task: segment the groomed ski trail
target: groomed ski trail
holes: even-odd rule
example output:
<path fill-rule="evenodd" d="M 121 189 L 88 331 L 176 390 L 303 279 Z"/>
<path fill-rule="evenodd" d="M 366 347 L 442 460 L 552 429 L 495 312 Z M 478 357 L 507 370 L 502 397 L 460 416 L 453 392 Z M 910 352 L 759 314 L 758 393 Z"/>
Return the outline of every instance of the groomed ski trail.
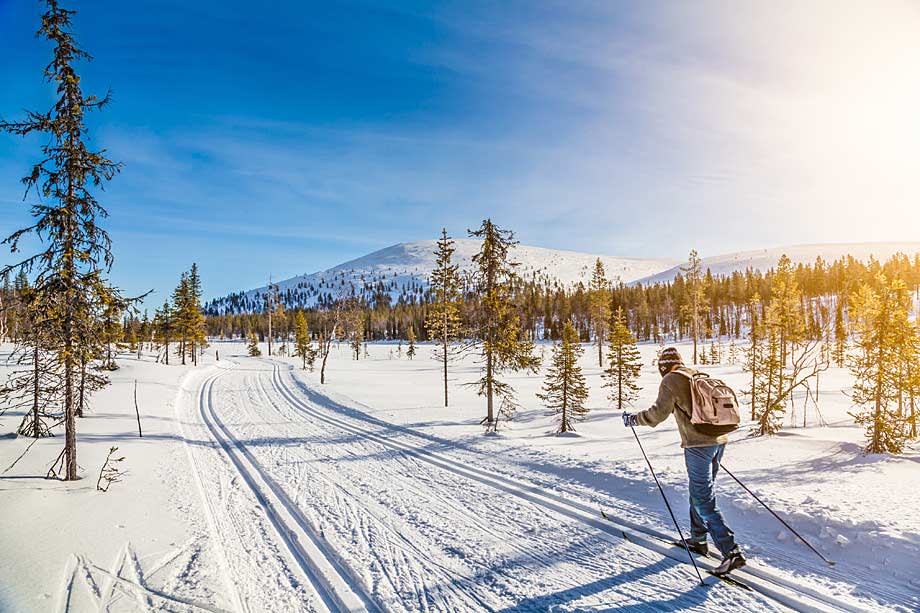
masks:
<path fill-rule="evenodd" d="M 243 358 L 246 367 L 214 384 L 212 406 L 238 443 L 303 513 L 361 584 L 361 588 L 384 611 L 529 611 L 608 608 L 614 603 L 640 610 L 660 610 L 664 607 L 703 610 L 714 608 L 757 611 L 781 609 L 764 598 L 721 584 L 701 589 L 692 575 L 671 559 L 612 537 L 603 530 L 518 495 L 367 436 L 348 419 L 322 411 L 322 418 L 302 413 L 297 390 L 286 386 L 277 365 Z"/>
<path fill-rule="evenodd" d="M 347 431 L 417 458 L 423 461 L 537 504 L 614 536 L 625 540 L 689 566 L 685 551 L 679 551 L 670 544 L 672 537 L 636 523 L 599 519 L 597 508 L 569 497 L 554 493 L 519 480 L 483 470 L 468 462 L 459 462 L 419 445 L 407 444 L 404 439 L 397 440 L 391 435 L 412 434 L 405 427 L 388 425 L 371 432 L 368 425 L 380 426 L 379 421 L 372 418 L 365 421 L 337 410 L 337 403 L 309 388 L 295 378 L 290 376 L 291 383 L 285 381 L 281 371 L 292 369 L 287 365 L 282 367 L 273 361 L 272 382 L 278 392 L 299 412 Z M 869 604 L 841 599 L 782 576 L 768 569 L 753 563 L 735 575 L 756 592 L 782 606 L 799 611 L 863 611 Z M 716 565 L 702 563 L 709 570 Z M 719 580 L 713 577 L 706 583 L 714 583 Z"/>
<path fill-rule="evenodd" d="M 197 390 L 197 415 L 191 412 L 184 417 L 196 416 L 200 418 L 195 425 L 188 424 L 183 431 L 197 427 L 205 429 L 213 443 L 196 444 L 185 435 L 196 480 L 200 487 L 212 534 L 226 561 L 225 582 L 231 586 L 233 606 L 243 611 L 370 611 L 376 613 L 377 608 L 357 595 L 333 560 L 324 555 L 322 541 L 310 532 L 308 525 L 297 509 L 225 427 L 211 405 L 214 383 L 233 370 L 217 367 L 217 371 L 205 376 Z"/>

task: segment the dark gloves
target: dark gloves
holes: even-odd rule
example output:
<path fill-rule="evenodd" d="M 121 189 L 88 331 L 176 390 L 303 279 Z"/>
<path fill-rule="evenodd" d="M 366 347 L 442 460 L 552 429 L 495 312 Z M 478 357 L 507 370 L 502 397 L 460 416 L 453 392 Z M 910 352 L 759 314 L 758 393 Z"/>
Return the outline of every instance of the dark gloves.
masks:
<path fill-rule="evenodd" d="M 638 423 L 637 416 L 634 414 L 626 412 L 623 412 L 622 416 L 623 422 L 625 427 L 634 427 L 639 425 Z"/>

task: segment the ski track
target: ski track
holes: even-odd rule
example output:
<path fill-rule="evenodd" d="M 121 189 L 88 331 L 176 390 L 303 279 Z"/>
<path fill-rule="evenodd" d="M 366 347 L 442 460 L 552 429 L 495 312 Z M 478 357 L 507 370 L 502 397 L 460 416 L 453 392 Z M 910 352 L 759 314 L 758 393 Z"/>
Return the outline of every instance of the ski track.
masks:
<path fill-rule="evenodd" d="M 775 610 L 777 606 L 760 596 L 718 583 L 702 589 L 687 567 L 655 552 L 613 537 L 603 530 L 459 470 L 440 458 L 437 462 L 391 444 L 367 424 L 306 400 L 284 382 L 276 364 L 246 359 L 246 368 L 234 368 L 206 378 L 200 388 L 198 413 L 186 416 L 202 423 L 194 426 L 200 440 L 216 439 L 219 444 L 195 447 L 206 498 L 214 497 L 215 526 L 227 550 L 227 558 L 244 603 L 262 603 L 252 607 L 291 610 L 290 603 L 305 602 L 305 586 L 296 581 L 291 567 L 299 565 L 317 593 L 312 558 L 291 560 L 290 547 L 277 546 L 293 517 L 301 530 L 323 541 L 325 561 L 339 570 L 339 578 L 364 599 L 365 608 L 389 611 L 540 611 L 626 607 L 632 610 L 690 609 Z M 261 556 L 256 573 L 240 551 Z"/>
<path fill-rule="evenodd" d="M 524 469 L 524 476 L 508 473 L 505 465 L 487 472 L 477 467 L 485 457 L 481 451 L 469 448 L 461 443 L 453 444 L 362 414 L 314 391 L 292 376 L 292 381 L 306 395 L 306 399 L 284 384 L 275 362 L 277 386 L 297 409 L 321 419 L 343 419 L 341 426 L 350 432 L 381 440 L 385 444 L 464 474 L 489 480 L 493 486 L 502 489 L 506 486 L 520 495 L 548 499 L 552 506 L 561 505 L 576 512 L 588 514 L 587 524 L 598 526 L 597 514 L 598 506 L 612 503 L 593 492 L 586 496 L 583 488 L 562 487 L 547 476 Z M 781 596 L 783 591 L 791 592 L 794 603 L 796 593 L 813 601 L 819 608 L 850 611 L 879 610 L 882 606 L 873 601 L 858 597 L 867 583 L 872 584 L 871 594 L 883 597 L 898 610 L 913 611 L 912 600 L 905 600 L 905 595 L 878 585 L 878 579 L 858 573 L 850 577 L 844 571 L 795 560 L 809 575 L 781 573 L 753 562 L 742 573 L 749 584 L 753 578 L 765 594 Z M 653 529 L 642 523 L 622 518 L 618 512 L 615 522 L 645 541 L 644 534 L 665 542 L 673 541 L 673 537 Z M 635 516 L 632 503 L 622 503 L 625 514 Z M 665 554 L 685 562 L 682 552 Z M 621 530 L 607 528 L 607 532 L 622 535 Z M 661 550 L 660 543 L 648 542 L 656 550 Z M 615 501 L 614 507 L 619 511 L 621 501 Z M 408 444 L 403 438 L 419 439 Z M 796 608 L 807 606 L 803 600 Z M 594 506 L 578 500 L 590 500 Z M 522 467 L 508 462 L 517 469 Z"/>
<path fill-rule="evenodd" d="M 209 391 L 215 380 L 226 372 L 222 370 L 205 378 L 198 388 L 193 402 L 184 403 L 188 412 L 184 417 L 183 435 L 188 445 L 192 468 L 199 486 L 209 521 L 210 536 L 224 562 L 222 570 L 233 608 L 240 611 L 324 611 L 328 609 L 319 592 L 286 549 L 282 538 L 263 505 L 265 499 L 253 487 L 244 469 L 234 462 L 233 451 L 214 426 L 208 421 Z"/>

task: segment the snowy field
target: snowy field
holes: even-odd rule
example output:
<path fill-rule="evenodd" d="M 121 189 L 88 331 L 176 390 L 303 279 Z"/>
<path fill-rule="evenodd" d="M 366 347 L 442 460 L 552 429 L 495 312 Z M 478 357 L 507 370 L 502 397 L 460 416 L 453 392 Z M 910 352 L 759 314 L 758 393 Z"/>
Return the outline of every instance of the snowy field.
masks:
<path fill-rule="evenodd" d="M 648 533 L 675 533 L 632 435 L 605 402 L 595 353 L 588 347 L 582 362 L 592 390 L 591 413 L 574 436 L 553 436 L 553 420 L 535 399 L 542 377 L 511 376 L 523 407 L 515 421 L 494 438 L 481 435 L 482 400 L 461 384 L 476 378 L 473 360 L 453 366 L 450 408 L 441 407 L 440 371 L 424 345 L 414 360 L 396 359 L 396 345 L 370 345 L 370 358 L 354 362 L 346 345 L 332 350 L 325 388 L 291 359 L 248 359 L 241 344 L 215 343 L 199 368 L 155 365 L 150 357 L 122 357 L 112 385 L 94 397 L 92 414 L 79 422 L 82 482 L 67 484 L 39 479 L 60 449 L 61 438 L 39 441 L 15 467 L 0 476 L 0 544 L 0 611 L 234 611 L 351 610 L 394 611 L 777 610 L 777 601 L 707 578 L 707 587 L 700 587 L 690 567 Z M 920 512 L 920 454 L 913 451 L 899 458 L 861 456 L 862 432 L 850 425 L 846 372 L 833 370 L 821 379 L 820 413 L 808 406 L 808 427 L 789 428 L 773 439 L 748 439 L 741 430 L 725 455 L 724 465 L 757 491 L 837 565 L 829 568 L 786 532 L 768 513 L 724 475 L 720 477 L 721 506 L 752 561 L 748 582 L 795 587 L 802 602 L 829 610 L 920 610 Z M 682 521 L 686 524 L 685 470 L 675 425 L 638 431 Z M 94 491 L 97 473 L 110 446 L 117 444 L 127 475 L 106 494 Z M 11 464 L 31 441 L 10 436 L 21 415 L 0 416 L 0 472 Z M 642 409 L 653 399 L 659 378 L 651 363 L 656 347 L 643 345 Z M 746 377 L 737 366 L 709 370 L 741 389 Z M 133 394 L 136 379 L 144 436 L 138 439 Z M 643 539 L 627 543 L 618 526 Z M 617 525 L 599 518 L 605 508 Z"/>

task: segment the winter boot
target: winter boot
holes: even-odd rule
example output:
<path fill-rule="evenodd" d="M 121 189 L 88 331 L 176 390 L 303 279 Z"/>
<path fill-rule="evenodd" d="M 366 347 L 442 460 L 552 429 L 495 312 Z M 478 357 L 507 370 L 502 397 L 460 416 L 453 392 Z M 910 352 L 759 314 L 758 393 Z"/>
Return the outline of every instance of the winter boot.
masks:
<path fill-rule="evenodd" d="M 712 572 L 715 576 L 721 576 L 729 574 L 731 571 L 742 567 L 746 565 L 746 559 L 740 549 L 737 547 L 732 550 Z"/>
<path fill-rule="evenodd" d="M 707 556 L 709 552 L 708 544 L 706 540 L 696 541 L 688 539 L 686 542 L 688 548 L 691 552 L 701 556 Z"/>

